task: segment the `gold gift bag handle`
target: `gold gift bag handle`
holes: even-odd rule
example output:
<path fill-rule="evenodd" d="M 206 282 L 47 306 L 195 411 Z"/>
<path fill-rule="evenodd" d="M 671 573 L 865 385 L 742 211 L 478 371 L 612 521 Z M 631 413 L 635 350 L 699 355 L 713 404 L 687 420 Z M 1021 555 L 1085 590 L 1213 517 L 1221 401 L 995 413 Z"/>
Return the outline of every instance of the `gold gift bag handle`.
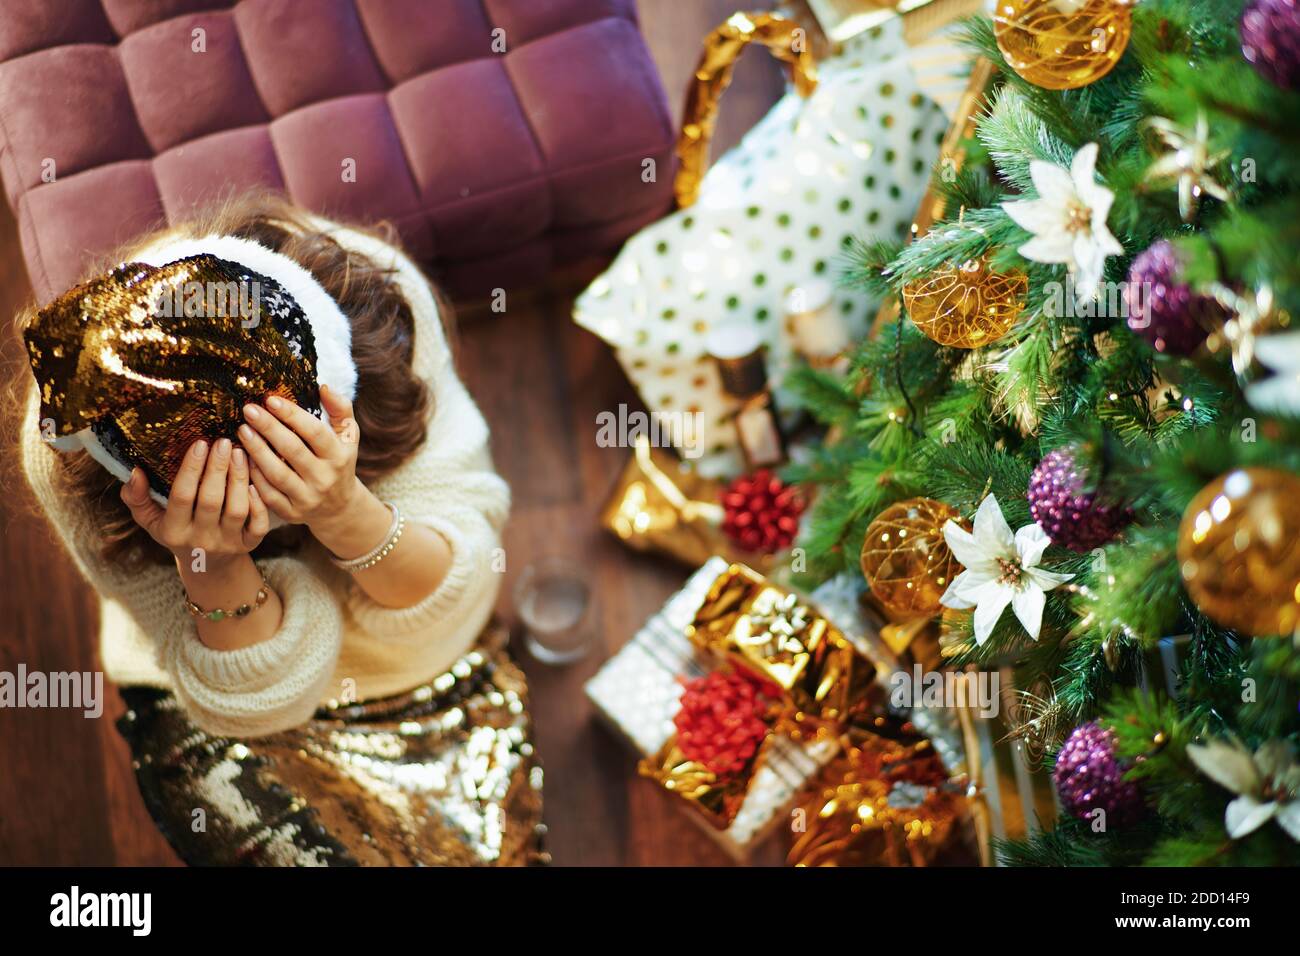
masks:
<path fill-rule="evenodd" d="M 708 168 L 710 144 L 714 134 L 720 98 L 731 82 L 735 65 L 741 53 L 750 43 L 759 43 L 784 64 L 796 91 L 805 99 L 815 90 L 817 83 L 815 63 L 810 51 L 807 29 L 776 12 L 735 13 L 705 38 L 703 50 L 687 100 L 682 129 L 675 151 L 680 164 L 673 184 L 678 209 L 692 206 L 698 198 L 702 180 Z"/>

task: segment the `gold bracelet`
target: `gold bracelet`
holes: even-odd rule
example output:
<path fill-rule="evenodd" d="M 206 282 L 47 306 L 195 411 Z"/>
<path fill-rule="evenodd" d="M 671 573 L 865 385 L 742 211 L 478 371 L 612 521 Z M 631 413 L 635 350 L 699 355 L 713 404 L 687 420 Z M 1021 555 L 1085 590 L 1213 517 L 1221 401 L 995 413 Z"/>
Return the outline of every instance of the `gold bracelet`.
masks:
<path fill-rule="evenodd" d="M 223 609 L 204 610 L 188 598 L 188 592 L 184 603 L 187 610 L 192 617 L 204 619 L 215 622 L 228 618 L 242 618 L 264 605 L 269 597 L 270 589 L 264 575 L 259 571 L 261 578 L 261 585 L 254 600 L 251 604 L 243 604 L 233 610 L 228 611 Z"/>

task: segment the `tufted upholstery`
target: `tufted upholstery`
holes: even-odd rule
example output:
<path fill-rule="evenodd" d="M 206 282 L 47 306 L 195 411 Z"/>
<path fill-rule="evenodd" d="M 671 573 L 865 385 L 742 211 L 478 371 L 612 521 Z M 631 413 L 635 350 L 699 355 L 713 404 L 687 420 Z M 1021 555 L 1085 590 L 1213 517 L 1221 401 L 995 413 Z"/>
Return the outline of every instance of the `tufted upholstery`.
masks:
<path fill-rule="evenodd" d="M 269 187 L 316 211 L 345 218 L 392 221 L 414 255 L 428 263 L 456 293 L 472 294 L 533 281 L 551 266 L 612 247 L 670 204 L 671 122 L 662 89 L 637 27 L 634 0 L 13 0 L 0 0 L 0 174 L 18 218 L 26 262 L 39 301 L 47 301 L 77 280 L 91 262 L 143 230 L 184 217 L 194 206 L 243 189 Z M 655 183 L 642 182 L 643 160 L 659 164 Z M 505 39 L 505 53 L 493 52 L 494 38 Z"/>

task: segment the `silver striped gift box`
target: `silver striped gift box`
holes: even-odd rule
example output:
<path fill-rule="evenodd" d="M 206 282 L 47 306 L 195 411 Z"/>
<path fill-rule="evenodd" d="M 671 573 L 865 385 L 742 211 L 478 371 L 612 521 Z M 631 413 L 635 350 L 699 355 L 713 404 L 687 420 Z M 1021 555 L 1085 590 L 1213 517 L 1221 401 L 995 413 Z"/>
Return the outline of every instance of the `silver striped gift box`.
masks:
<path fill-rule="evenodd" d="M 715 556 L 699 568 L 694 574 L 586 684 L 586 694 L 603 718 L 644 758 L 657 753 L 675 731 L 673 721 L 682 691 L 681 680 L 701 676 L 711 667 L 687 639 L 686 630 L 713 582 L 730 567 L 726 560 Z M 839 752 L 838 741 L 826 740 L 800 743 L 777 734 L 766 757 L 755 773 L 742 806 L 727 830 L 717 830 L 696 813 L 689 815 L 737 861 L 745 862 L 754 847 L 788 820 L 798 798 L 814 774 Z"/>

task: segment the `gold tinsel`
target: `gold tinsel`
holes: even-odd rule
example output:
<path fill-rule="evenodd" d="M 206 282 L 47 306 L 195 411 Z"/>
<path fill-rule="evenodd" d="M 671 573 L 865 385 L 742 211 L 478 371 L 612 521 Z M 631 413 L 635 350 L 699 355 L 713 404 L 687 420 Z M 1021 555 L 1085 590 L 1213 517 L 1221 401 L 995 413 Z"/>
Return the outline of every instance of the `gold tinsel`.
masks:
<path fill-rule="evenodd" d="M 1220 625 L 1250 636 L 1292 635 L 1300 624 L 1300 477 L 1269 467 L 1230 471 L 1203 488 L 1188 506 L 1179 529 L 1177 553 L 1181 573 L 1189 594 L 1200 610 Z"/>
<path fill-rule="evenodd" d="M 874 599 L 886 613 L 903 620 L 931 617 L 941 610 L 940 599 L 952 580 L 962 569 L 947 546 L 942 528 L 949 519 L 962 523 L 961 513 L 941 502 L 925 498 L 913 498 L 894 504 L 878 515 L 867 529 L 861 554 L 861 567 Z"/>
<path fill-rule="evenodd" d="M 1020 316 L 1028 279 L 1021 273 L 1001 274 L 990 270 L 983 260 L 970 260 L 959 266 L 948 266 L 931 275 L 908 283 L 903 290 L 904 304 L 911 319 L 924 334 L 941 345 L 970 349 L 985 346 L 995 342 L 1008 332 Z"/>
<path fill-rule="evenodd" d="M 999 47 L 1011 68 L 1024 79 L 1042 88 L 1054 90 L 1076 89 L 1096 82 L 1112 70 L 1124 53 L 1132 32 L 1130 4 L 1124 0 L 998 0 L 994 13 L 995 33 Z"/>

